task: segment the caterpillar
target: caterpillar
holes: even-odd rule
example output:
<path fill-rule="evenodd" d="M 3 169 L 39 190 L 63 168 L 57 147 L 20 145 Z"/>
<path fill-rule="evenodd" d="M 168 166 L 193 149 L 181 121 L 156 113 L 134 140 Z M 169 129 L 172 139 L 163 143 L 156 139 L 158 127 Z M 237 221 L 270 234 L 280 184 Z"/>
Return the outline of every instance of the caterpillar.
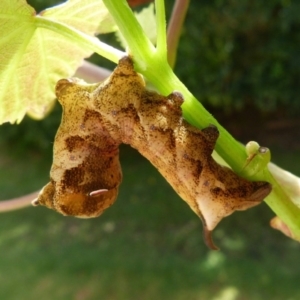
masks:
<path fill-rule="evenodd" d="M 101 115 L 87 106 L 90 96 L 89 92 L 93 87 L 89 86 L 84 89 L 79 85 L 80 81 L 75 79 L 70 80 L 61 80 L 56 88 L 56 92 L 63 107 L 63 114 L 61 123 L 55 137 L 53 152 L 53 161 L 50 172 L 50 181 L 41 191 L 38 197 L 31 203 L 34 205 L 42 205 L 55 210 L 64 215 L 69 215 L 84 218 L 98 217 L 107 207 L 113 204 L 116 199 L 118 192 L 118 188 L 122 179 L 122 173 L 119 158 L 119 144 L 116 143 L 102 125 Z M 75 92 L 76 97 L 72 97 Z"/>
<path fill-rule="evenodd" d="M 128 144 L 136 149 L 152 163 L 181 197 L 202 220 L 206 244 L 213 249 L 217 249 L 212 240 L 211 232 L 222 219 L 237 210 L 245 210 L 258 204 L 271 192 L 271 185 L 266 182 L 252 182 L 240 177 L 229 168 L 219 165 L 211 156 L 219 133 L 217 127 L 211 125 L 201 131 L 183 120 L 181 106 L 184 100 L 180 92 L 174 92 L 166 97 L 146 89 L 143 78 L 134 71 L 132 60 L 128 57 L 124 57 L 107 80 L 99 84 L 89 85 L 76 79 L 60 80 L 56 87 L 56 94 L 64 110 L 62 121 L 54 142 L 54 159 L 50 173 L 51 181 L 42 191 L 34 203 L 41 204 L 65 214 L 83 217 L 95 217 L 114 202 L 117 195 L 117 190 L 122 178 L 118 155 L 118 148 L 121 143 Z"/>

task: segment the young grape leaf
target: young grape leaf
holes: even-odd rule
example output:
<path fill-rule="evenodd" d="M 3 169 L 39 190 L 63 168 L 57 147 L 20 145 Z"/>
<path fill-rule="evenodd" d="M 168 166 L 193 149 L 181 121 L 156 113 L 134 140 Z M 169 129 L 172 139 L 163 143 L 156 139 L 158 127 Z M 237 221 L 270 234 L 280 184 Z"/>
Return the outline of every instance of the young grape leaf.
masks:
<path fill-rule="evenodd" d="M 62 4 L 46 10 L 41 12 L 39 15 L 56 20 L 74 27 L 84 32 L 91 34 L 95 33 L 95 24 L 98 25 L 96 33 L 102 34 L 116 31 L 117 27 L 112 17 L 109 13 L 102 1 L 96 0 L 70 0 Z"/>
<path fill-rule="evenodd" d="M 107 18 L 108 12 L 101 0 L 70 0 L 63 4 L 44 11 L 37 15 L 34 9 L 23 0 L 1 0 L 0 25 L 0 124 L 6 122 L 20 122 L 26 113 L 37 119 L 43 118 L 51 108 L 55 99 L 54 88 L 55 84 L 60 78 L 72 76 L 84 58 L 89 56 L 93 53 L 78 44 L 72 43 L 69 39 L 53 31 L 39 27 L 42 19 L 63 23 L 80 31 L 92 36 L 99 31 L 99 23 Z M 104 26 L 104 32 L 108 31 L 110 27 Z M 55 28 L 55 22 L 52 27 Z"/>

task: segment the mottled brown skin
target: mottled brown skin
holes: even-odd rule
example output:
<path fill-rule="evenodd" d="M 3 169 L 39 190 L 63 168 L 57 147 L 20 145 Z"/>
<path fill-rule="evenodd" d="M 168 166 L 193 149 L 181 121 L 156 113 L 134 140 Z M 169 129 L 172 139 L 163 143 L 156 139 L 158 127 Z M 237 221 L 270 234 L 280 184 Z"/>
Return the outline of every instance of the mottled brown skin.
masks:
<path fill-rule="evenodd" d="M 122 143 L 129 144 L 143 155 L 153 164 L 191 208 L 203 220 L 205 241 L 211 248 L 216 249 L 211 238 L 211 232 L 224 216 L 228 216 L 236 210 L 245 210 L 260 203 L 271 191 L 270 183 L 263 182 L 251 182 L 240 177 L 231 170 L 216 163 L 211 156 L 219 134 L 215 125 L 200 130 L 187 123 L 182 117 L 181 105 L 183 101 L 181 94 L 175 92 L 166 97 L 146 89 L 142 77 L 134 71 L 131 59 L 126 57 L 121 60 L 111 76 L 105 82 L 95 85 L 87 85 L 81 82 L 66 80 L 59 81 L 57 85 L 57 96 L 64 109 L 63 119 L 55 140 L 53 165 L 51 171 L 51 181 L 41 193 L 37 201 L 64 214 L 91 217 L 99 215 L 103 210 L 114 202 L 121 179 L 121 173 L 118 158 L 118 146 Z M 95 199 L 89 195 L 94 190 L 104 190 L 109 190 L 100 193 Z"/>
<path fill-rule="evenodd" d="M 89 98 L 89 93 L 92 86 L 78 87 L 79 82 L 72 80 L 61 80 L 58 84 L 56 90 L 59 100 L 63 107 L 63 114 L 62 121 L 55 138 L 53 163 L 50 173 L 51 180 L 44 188 L 37 199 L 34 203 L 44 205 L 57 211 L 63 214 L 85 218 L 96 217 L 100 215 L 105 209 L 114 203 L 118 193 L 118 187 L 122 178 L 121 167 L 119 161 L 119 155 L 118 144 L 111 138 L 109 134 L 102 125 L 100 114 L 88 108 Z M 75 98 L 72 96 L 76 94 Z"/>
<path fill-rule="evenodd" d="M 205 240 L 210 247 L 215 249 L 210 234 L 223 217 L 228 216 L 236 210 L 244 210 L 259 204 L 271 191 L 270 183 L 263 182 L 251 182 L 238 176 L 230 169 L 216 163 L 211 156 L 219 134 L 217 128 L 213 126 L 200 130 L 187 123 L 182 117 L 182 112 L 180 106 L 183 102 L 182 96 L 175 92 L 166 97 L 145 89 L 143 80 L 134 70 L 130 59 L 124 58 L 119 64 L 112 75 L 105 83 L 105 87 L 101 86 L 94 91 L 92 98 L 96 109 L 102 116 L 111 129 L 107 129 L 116 141 L 128 144 L 135 148 L 153 164 L 166 179 L 180 196 L 188 203 L 191 208 L 203 221 Z"/>

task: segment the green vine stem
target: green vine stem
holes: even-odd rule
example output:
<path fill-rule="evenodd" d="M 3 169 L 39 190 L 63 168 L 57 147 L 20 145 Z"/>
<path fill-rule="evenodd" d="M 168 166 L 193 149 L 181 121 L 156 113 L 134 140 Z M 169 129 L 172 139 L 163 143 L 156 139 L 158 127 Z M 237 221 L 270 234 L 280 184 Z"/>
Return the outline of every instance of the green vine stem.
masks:
<path fill-rule="evenodd" d="M 54 20 L 51 20 L 37 15 L 35 18 L 35 23 L 36 27 L 48 29 L 61 35 L 62 35 L 76 44 L 86 48 L 116 63 L 126 54 L 124 52 L 117 49 L 107 44 L 102 42 L 98 39 L 82 32 L 74 28 L 67 25 Z"/>
<path fill-rule="evenodd" d="M 165 61 L 168 59 L 167 48 L 166 24 L 164 2 L 156 0 L 155 3 L 156 14 L 157 34 L 157 44 L 156 42 L 157 54 L 155 54 L 161 58 L 161 59 Z"/>

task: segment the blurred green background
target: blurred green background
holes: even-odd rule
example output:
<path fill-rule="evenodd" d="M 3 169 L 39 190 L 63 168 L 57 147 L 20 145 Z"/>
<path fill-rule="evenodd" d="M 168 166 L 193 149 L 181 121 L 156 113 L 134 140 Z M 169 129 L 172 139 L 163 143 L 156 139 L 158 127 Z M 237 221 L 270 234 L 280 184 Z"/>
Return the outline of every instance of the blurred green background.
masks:
<path fill-rule="evenodd" d="M 32 208 L 1 214 L 0 227 L 0 299 L 55 299 L 89 300 L 94 299 L 199 299 L 231 300 L 266 299 L 300 299 L 298 279 L 300 274 L 299 244 L 290 240 L 268 226 L 273 214 L 265 204 L 223 220 L 214 233 L 215 242 L 222 250 L 215 253 L 207 249 L 202 240 L 202 226 L 200 220 L 173 191 L 153 167 L 134 150 L 124 146 L 120 149 L 124 178 L 117 202 L 99 218 L 88 220 L 64 217 L 43 207 Z M 298 53 L 300 36 L 299 3 L 292 1 L 202 1 L 193 0 L 190 7 L 179 50 L 176 72 L 186 85 L 242 143 L 253 139 L 271 148 L 274 162 L 300 176 L 299 127 L 300 62 Z M 59 124 L 61 111 L 58 105 L 45 120 L 38 122 L 26 118 L 20 125 L 4 125 L 0 127 L 0 199 L 6 199 L 22 195 L 38 189 L 48 181 L 54 134 Z M 29 1 L 38 11 L 50 5 L 51 1 Z M 92 58 L 103 66 L 113 66 L 102 59 Z M 113 41 L 113 36 L 106 36 L 106 40 Z M 169 8 L 174 1 L 166 1 Z"/>

